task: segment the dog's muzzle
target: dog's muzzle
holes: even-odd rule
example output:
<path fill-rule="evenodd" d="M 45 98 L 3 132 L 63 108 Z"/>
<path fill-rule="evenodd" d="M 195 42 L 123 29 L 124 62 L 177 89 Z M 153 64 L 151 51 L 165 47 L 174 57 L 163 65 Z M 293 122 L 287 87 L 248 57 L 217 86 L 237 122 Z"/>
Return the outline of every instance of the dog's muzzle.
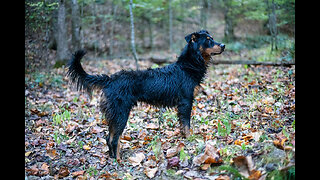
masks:
<path fill-rule="evenodd" d="M 221 50 L 219 53 L 213 53 L 210 55 L 216 55 L 220 54 L 224 51 L 225 47 L 225 45 L 223 44 L 218 45 L 220 46 Z"/>

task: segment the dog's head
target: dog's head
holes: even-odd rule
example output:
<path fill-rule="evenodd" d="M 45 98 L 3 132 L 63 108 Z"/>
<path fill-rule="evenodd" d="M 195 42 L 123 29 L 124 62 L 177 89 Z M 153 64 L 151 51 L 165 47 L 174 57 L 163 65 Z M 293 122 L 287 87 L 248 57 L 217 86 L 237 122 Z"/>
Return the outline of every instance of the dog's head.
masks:
<path fill-rule="evenodd" d="M 203 58 L 207 61 L 209 61 L 210 57 L 215 55 L 220 54 L 224 51 L 225 47 L 225 45 L 221 43 L 216 42 L 213 38 L 209 33 L 209 32 L 205 30 L 200 30 L 202 31 L 192 33 L 186 36 L 185 39 L 189 45 L 191 45 L 195 50 L 199 50 L 200 51 Z"/>

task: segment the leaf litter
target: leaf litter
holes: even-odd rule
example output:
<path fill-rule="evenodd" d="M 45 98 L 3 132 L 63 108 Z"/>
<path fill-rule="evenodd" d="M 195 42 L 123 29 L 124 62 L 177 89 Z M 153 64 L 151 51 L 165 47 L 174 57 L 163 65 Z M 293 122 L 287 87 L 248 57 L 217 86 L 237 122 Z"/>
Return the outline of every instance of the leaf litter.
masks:
<path fill-rule="evenodd" d="M 105 138 L 108 133 L 107 122 L 99 110 L 98 104 L 100 97 L 100 93 L 94 93 L 91 102 L 87 95 L 77 92 L 68 85 L 65 75 L 66 69 L 62 68 L 54 69 L 49 72 L 25 72 L 25 166 L 26 176 L 30 178 L 34 177 L 56 179 L 60 178 L 95 179 L 171 179 L 175 178 L 198 179 L 233 179 L 237 177 L 241 179 L 261 179 L 270 178 L 281 171 L 291 172 L 295 165 L 295 67 L 250 66 L 234 65 L 216 65 L 209 68 L 207 77 L 201 85 L 201 90 L 197 95 L 193 104 L 191 121 L 192 133 L 187 139 L 183 138 L 180 133 L 176 109 L 157 108 L 141 102 L 132 110 L 126 127 L 120 139 L 121 162 L 109 158 L 108 149 Z M 91 73 L 103 73 L 110 74 L 123 69 L 134 69 L 134 60 L 117 60 L 84 61 L 84 67 Z M 145 69 L 153 65 L 150 61 L 139 61 L 140 67 Z"/>

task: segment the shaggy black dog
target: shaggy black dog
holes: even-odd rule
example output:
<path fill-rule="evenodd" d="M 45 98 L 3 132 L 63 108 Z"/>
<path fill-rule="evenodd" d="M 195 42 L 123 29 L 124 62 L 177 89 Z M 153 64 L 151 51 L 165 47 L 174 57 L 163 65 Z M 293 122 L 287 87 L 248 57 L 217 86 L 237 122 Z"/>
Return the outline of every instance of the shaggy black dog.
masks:
<path fill-rule="evenodd" d="M 139 101 L 148 103 L 152 105 L 166 107 L 177 107 L 179 120 L 182 126 L 182 131 L 186 137 L 189 136 L 191 111 L 194 97 L 194 89 L 201 83 L 205 76 L 210 59 L 212 55 L 220 54 L 224 51 L 225 45 L 214 41 L 207 31 L 201 29 L 201 31 L 190 34 L 185 37 L 187 44 L 178 58 L 177 62 L 161 68 L 135 71 L 121 71 L 110 76 L 104 74 L 100 75 L 90 75 L 85 72 L 80 63 L 81 58 L 85 55 L 85 51 L 79 50 L 73 55 L 68 67 L 69 69 L 67 74 L 75 85 L 76 84 L 78 90 L 86 90 L 91 95 L 93 89 L 100 89 L 103 91 L 100 106 L 102 112 L 109 123 L 109 134 L 106 139 L 109 149 L 110 157 L 120 159 L 119 150 L 119 139 L 126 125 L 131 108 Z"/>

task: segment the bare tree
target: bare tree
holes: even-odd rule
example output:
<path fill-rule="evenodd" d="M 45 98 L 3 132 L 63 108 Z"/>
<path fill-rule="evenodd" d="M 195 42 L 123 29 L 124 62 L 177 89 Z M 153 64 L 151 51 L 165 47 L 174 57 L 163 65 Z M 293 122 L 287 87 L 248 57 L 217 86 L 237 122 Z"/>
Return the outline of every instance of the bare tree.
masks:
<path fill-rule="evenodd" d="M 201 25 L 203 29 L 207 29 L 207 22 L 208 10 L 209 4 L 208 0 L 202 0 L 202 9 L 200 13 L 200 19 Z"/>
<path fill-rule="evenodd" d="M 233 41 L 235 39 L 234 28 L 236 26 L 236 22 L 235 15 L 232 9 L 232 0 L 225 0 L 224 2 L 223 0 L 224 14 L 225 25 L 224 32 L 224 41 L 227 42 Z"/>
<path fill-rule="evenodd" d="M 65 0 L 60 0 L 59 3 L 58 16 L 57 27 L 58 25 L 57 31 L 58 29 L 57 40 L 57 57 L 55 66 L 58 67 L 62 65 L 63 64 L 65 64 L 69 57 L 68 54 L 67 34 L 66 21 L 65 23 L 66 15 L 65 4 Z"/>
<path fill-rule="evenodd" d="M 71 19 L 72 17 L 72 41 L 73 49 L 76 50 L 80 49 L 81 47 L 80 30 L 80 16 L 79 7 L 77 1 L 78 0 L 72 0 L 72 3 L 71 8 L 72 14 Z"/>
<path fill-rule="evenodd" d="M 274 0 L 272 0 L 271 6 L 270 8 L 269 0 L 266 0 L 266 1 L 268 8 L 269 14 L 268 12 L 269 18 L 269 24 L 268 22 L 269 29 L 271 36 L 271 51 L 273 51 L 275 46 L 276 51 L 278 49 L 277 44 L 277 37 L 278 33 L 277 26 L 277 21 L 275 9 L 276 7 Z M 270 11 L 271 8 L 271 13 Z"/>
<path fill-rule="evenodd" d="M 139 69 L 138 60 L 138 59 L 135 46 L 135 41 L 134 26 L 134 19 L 132 9 L 132 0 L 130 0 L 129 9 L 130 7 L 130 12 L 131 28 L 131 49 L 136 63 L 136 67 L 137 71 Z"/>
<path fill-rule="evenodd" d="M 169 49 L 171 52 L 172 48 L 173 39 L 172 30 L 172 0 L 169 0 Z"/>
<path fill-rule="evenodd" d="M 112 20 L 111 24 L 110 39 L 110 48 L 109 55 L 113 56 L 114 54 L 114 36 L 115 28 L 116 20 L 118 5 L 115 4 L 115 0 L 113 0 L 112 3 Z"/>

